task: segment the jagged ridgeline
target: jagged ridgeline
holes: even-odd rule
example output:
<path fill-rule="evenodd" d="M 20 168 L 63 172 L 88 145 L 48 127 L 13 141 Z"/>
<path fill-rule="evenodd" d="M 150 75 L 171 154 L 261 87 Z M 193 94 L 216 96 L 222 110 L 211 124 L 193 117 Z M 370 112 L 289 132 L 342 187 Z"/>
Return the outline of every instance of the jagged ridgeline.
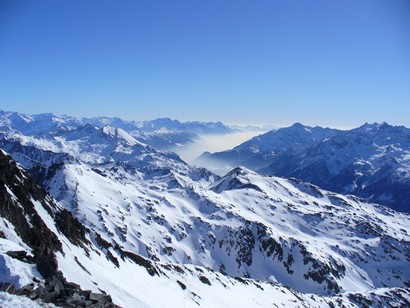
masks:
<path fill-rule="evenodd" d="M 7 133 L 1 142 L 3 147 L 18 163 L 1 153 L 2 187 L 0 219 L 0 252 L 3 289 L 48 302 L 73 304 L 76 299 L 87 305 L 119 305 L 125 307 L 198 306 L 271 306 L 283 304 L 290 306 L 358 306 L 409 305 L 409 263 L 410 253 L 409 216 L 379 205 L 371 204 L 352 196 L 345 196 L 325 191 L 316 186 L 296 180 L 260 175 L 245 168 L 236 168 L 220 178 L 205 169 L 187 165 L 175 154 L 161 152 L 136 140 L 122 130 L 111 127 L 96 127 L 88 124 L 30 135 Z"/>

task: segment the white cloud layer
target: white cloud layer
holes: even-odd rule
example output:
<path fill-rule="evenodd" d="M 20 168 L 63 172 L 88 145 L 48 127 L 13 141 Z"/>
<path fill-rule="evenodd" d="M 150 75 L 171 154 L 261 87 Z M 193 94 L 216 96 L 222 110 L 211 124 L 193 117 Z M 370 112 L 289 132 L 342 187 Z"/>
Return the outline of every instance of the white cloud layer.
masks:
<path fill-rule="evenodd" d="M 199 140 L 195 144 L 188 146 L 181 147 L 174 150 L 182 159 L 188 163 L 193 163 L 196 158 L 206 151 L 213 153 L 230 149 L 244 142 L 257 135 L 264 133 L 266 131 L 249 131 L 245 132 L 239 132 L 230 134 L 222 135 L 207 135 L 201 136 Z"/>

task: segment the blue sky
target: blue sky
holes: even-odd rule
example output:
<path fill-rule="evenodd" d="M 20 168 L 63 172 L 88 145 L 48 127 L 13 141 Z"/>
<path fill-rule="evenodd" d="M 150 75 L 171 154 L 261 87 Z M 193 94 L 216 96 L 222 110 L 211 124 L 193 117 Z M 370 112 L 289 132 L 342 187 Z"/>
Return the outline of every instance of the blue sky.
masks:
<path fill-rule="evenodd" d="M 386 121 L 392 124 L 410 126 L 410 0 L 333 0 L 313 1 L 257 0 L 176 0 L 70 1 L 40 0 L 36 1 L 2 0 L 0 4 L 0 109 L 29 113 L 49 112 L 79 116 L 118 116 L 126 119 L 145 120 L 160 117 L 169 117 L 181 120 L 221 121 L 229 123 L 247 123 L 285 125 L 295 122 L 336 127 L 354 127 L 366 122 Z"/>

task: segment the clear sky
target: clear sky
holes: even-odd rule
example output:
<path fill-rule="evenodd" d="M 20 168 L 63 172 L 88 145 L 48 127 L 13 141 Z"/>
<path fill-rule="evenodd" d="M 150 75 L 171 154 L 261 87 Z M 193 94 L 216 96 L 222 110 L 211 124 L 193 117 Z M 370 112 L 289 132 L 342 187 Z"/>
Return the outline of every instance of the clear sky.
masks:
<path fill-rule="evenodd" d="M 126 119 L 145 120 L 161 117 L 169 117 L 181 120 L 222 121 L 228 123 L 247 123 L 285 125 L 295 122 L 336 127 L 354 127 L 366 122 L 386 122 L 410 127 L 410 0 L 328 0 L 318 1 L 294 0 L 92 0 L 0 0 L 0 109 L 27 113 L 49 112 L 79 116 L 118 116 Z"/>

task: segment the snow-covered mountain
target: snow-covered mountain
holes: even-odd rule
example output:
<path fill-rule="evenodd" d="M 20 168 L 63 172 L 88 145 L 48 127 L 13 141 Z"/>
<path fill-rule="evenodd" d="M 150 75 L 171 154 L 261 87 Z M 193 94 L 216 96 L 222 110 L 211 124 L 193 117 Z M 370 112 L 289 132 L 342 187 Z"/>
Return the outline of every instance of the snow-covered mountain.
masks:
<path fill-rule="evenodd" d="M 262 173 L 288 177 L 295 177 L 316 184 L 323 188 L 345 194 L 353 194 L 373 202 L 381 203 L 401 211 L 410 212 L 410 136 L 410 129 L 400 126 L 392 126 L 385 123 L 379 124 L 367 124 L 355 129 L 345 131 L 326 128 L 304 126 L 300 124 L 270 132 L 256 137 L 230 150 L 213 154 L 205 153 L 198 160 L 199 164 L 204 165 L 228 166 L 233 167 L 242 165 Z"/>
<path fill-rule="evenodd" d="M 171 303 L 191 307 L 199 304 L 208 305 L 230 303 L 267 304 L 269 299 L 264 293 L 264 289 L 271 296 L 279 295 L 283 302 L 291 302 L 301 298 L 279 285 L 275 285 L 248 280 L 238 280 L 213 272 L 208 269 L 191 266 L 167 264 L 157 264 L 118 246 L 113 246 L 98 233 L 84 227 L 67 211 L 35 185 L 28 174 L 21 170 L 6 156 L 0 151 L 1 184 L 0 231 L 0 256 L 1 290 L 38 300 L 50 302 L 67 307 L 113 307 L 112 298 L 102 293 L 108 293 L 112 295 L 114 302 L 125 307 L 165 307 Z M 14 296 L 13 303 L 27 305 L 31 304 L 28 299 L 18 299 Z M 405 296 L 405 291 L 400 289 L 392 289 L 388 292 L 396 292 Z M 0 292 L 0 301 L 11 299 Z M 318 297 L 319 302 L 326 303 L 323 298 Z M 96 292 L 84 291 L 85 287 Z M 313 301 L 306 296 L 306 302 Z"/>
<path fill-rule="evenodd" d="M 81 305 L 108 307 L 114 303 L 123 306 L 158 307 L 173 306 L 267 306 L 282 304 L 292 307 L 362 305 L 409 305 L 410 291 L 400 286 L 408 283 L 409 236 L 406 229 L 410 217 L 379 206 L 362 207 L 357 199 L 347 198 L 324 192 L 313 186 L 277 178 L 263 177 L 243 168 L 238 168 L 212 184 L 204 195 L 218 202 L 212 205 L 209 201 L 186 197 L 182 188 L 169 189 L 160 200 L 145 187 L 134 186 L 134 194 L 139 190 L 143 197 L 129 204 L 123 198 L 132 195 L 129 188 L 121 193 L 116 190 L 122 182 L 123 187 L 132 186 L 120 173 L 104 174 L 76 166 L 78 175 L 87 170 L 89 174 L 80 176 L 88 185 L 77 184 L 77 188 L 89 188 L 87 200 L 81 198 L 87 196 L 87 191 L 77 192 L 78 207 L 76 216 L 81 218 L 82 223 L 33 183 L 32 178 L 0 151 L 1 184 L 0 231 L 1 289 L 20 295 L 69 307 Z M 165 243 L 170 247 L 147 259 L 140 254 Z M 268 191 L 284 200 L 271 200 Z M 219 261 L 219 271 L 200 264 L 217 266 Z M 243 276 L 266 277 L 257 280 Z M 92 206 L 96 211 L 97 219 L 93 218 Z M 118 184 L 106 192 L 107 186 Z M 114 230 L 115 226 L 122 226 L 122 230 Z M 97 200 L 106 204 L 96 205 Z M 177 262 L 184 255 L 184 262 Z M 163 262 L 154 262 L 158 257 Z M 116 182 L 111 178 L 117 174 Z M 243 274 L 233 277 L 233 273 Z M 95 177 L 92 182 L 88 176 Z"/>
<path fill-rule="evenodd" d="M 109 294 L 114 304 L 127 307 L 203 306 L 207 307 L 236 306 L 269 306 L 282 304 L 290 306 L 353 306 L 394 304 L 409 305 L 410 247 L 409 215 L 353 197 L 332 193 L 301 181 L 261 175 L 242 167 L 234 169 L 221 178 L 205 169 L 188 165 L 172 152 L 161 152 L 137 140 L 123 129 L 106 125 L 101 128 L 91 124 L 82 124 L 67 128 L 60 127 L 51 133 L 32 134 L 3 129 L 4 135 L 0 145 L 19 165 L 0 152 L 1 181 L 0 220 L 0 266 L 2 289 L 57 303 L 78 301 L 111 305 Z M 51 272 L 47 272 L 41 260 L 51 262 Z M 34 181 L 42 186 L 51 196 L 35 185 Z"/>
<path fill-rule="evenodd" d="M 225 134 L 234 132 L 232 129 L 220 122 L 203 122 L 195 121 L 181 122 L 177 120 L 173 120 L 169 118 L 160 118 L 153 120 L 136 123 L 136 126 L 140 129 L 145 132 L 154 132 L 163 129 L 174 131 L 185 131 L 193 133 L 198 135 L 211 134 Z"/>
<path fill-rule="evenodd" d="M 230 150 L 213 153 L 205 152 L 194 161 L 199 165 L 205 166 L 212 170 L 220 174 L 224 174 L 231 169 L 238 166 L 244 166 L 256 171 L 269 166 L 274 159 L 279 155 L 284 155 L 284 153 L 295 153 L 300 154 L 313 145 L 317 144 L 323 139 L 332 137 L 338 133 L 338 130 L 318 127 L 306 127 L 299 123 L 296 123 L 290 127 L 282 128 L 276 130 L 272 130 L 266 133 L 256 136 Z"/>
<path fill-rule="evenodd" d="M 214 134 L 231 134 L 234 130 L 220 122 L 201 122 L 195 121 L 185 122 L 164 118 L 141 122 L 133 121 L 126 121 L 119 118 L 102 117 L 86 118 L 77 118 L 65 115 L 59 116 L 50 113 L 33 115 L 22 114 L 15 112 L 0 111 L 0 132 L 8 132 L 12 131 L 21 133 L 29 136 L 52 135 L 59 131 L 65 131 L 80 127 L 89 124 L 100 129 L 106 126 L 114 127 L 125 131 L 139 141 L 152 146 L 160 150 L 169 150 L 178 147 L 191 144 L 197 141 L 201 135 Z"/>

